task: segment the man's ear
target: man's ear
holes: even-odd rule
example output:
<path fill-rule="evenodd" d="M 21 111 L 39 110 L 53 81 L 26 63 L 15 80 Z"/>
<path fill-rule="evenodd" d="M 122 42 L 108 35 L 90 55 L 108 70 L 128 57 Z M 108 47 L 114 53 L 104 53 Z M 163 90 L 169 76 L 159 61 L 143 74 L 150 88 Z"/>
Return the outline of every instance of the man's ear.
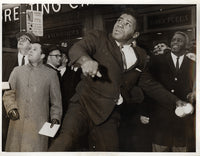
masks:
<path fill-rule="evenodd" d="M 140 33 L 139 32 L 135 32 L 132 37 L 132 38 L 137 39 L 135 38 L 139 37 Z"/>
<path fill-rule="evenodd" d="M 45 58 L 45 54 L 42 54 L 41 57 L 41 59 L 44 59 Z"/>

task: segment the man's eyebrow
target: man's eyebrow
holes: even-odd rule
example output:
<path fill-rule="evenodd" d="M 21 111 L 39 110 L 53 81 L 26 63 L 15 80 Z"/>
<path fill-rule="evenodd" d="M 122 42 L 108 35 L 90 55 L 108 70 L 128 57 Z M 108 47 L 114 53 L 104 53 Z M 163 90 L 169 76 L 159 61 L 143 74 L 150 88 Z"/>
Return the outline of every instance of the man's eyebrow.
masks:
<path fill-rule="evenodd" d="M 121 17 L 117 18 L 119 19 L 123 19 L 127 21 L 132 24 L 134 23 L 128 19 Z"/>
<path fill-rule="evenodd" d="M 133 22 L 127 19 L 128 22 L 132 24 Z"/>

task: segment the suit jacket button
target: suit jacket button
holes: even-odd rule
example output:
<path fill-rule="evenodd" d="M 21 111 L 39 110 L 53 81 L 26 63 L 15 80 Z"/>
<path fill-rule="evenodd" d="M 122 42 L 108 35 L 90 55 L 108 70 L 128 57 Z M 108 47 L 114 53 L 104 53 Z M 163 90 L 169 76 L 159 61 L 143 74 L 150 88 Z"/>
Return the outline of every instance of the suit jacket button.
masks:
<path fill-rule="evenodd" d="M 171 92 L 174 93 L 174 89 L 172 89 Z"/>
<path fill-rule="evenodd" d="M 174 79 L 176 82 L 178 80 L 176 76 Z"/>

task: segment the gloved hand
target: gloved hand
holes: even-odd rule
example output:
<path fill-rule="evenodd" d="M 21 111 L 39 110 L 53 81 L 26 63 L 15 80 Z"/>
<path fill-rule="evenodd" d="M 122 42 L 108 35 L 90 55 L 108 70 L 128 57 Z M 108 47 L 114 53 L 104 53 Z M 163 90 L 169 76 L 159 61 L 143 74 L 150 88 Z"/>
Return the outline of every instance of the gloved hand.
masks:
<path fill-rule="evenodd" d="M 17 109 L 13 109 L 8 112 L 8 116 L 11 120 L 15 120 L 14 121 L 19 119 L 20 115 L 19 117 L 19 113 Z"/>
<path fill-rule="evenodd" d="M 50 127 L 51 129 L 54 125 L 55 124 L 59 124 L 59 120 L 55 119 L 53 119 L 52 118 Z"/>

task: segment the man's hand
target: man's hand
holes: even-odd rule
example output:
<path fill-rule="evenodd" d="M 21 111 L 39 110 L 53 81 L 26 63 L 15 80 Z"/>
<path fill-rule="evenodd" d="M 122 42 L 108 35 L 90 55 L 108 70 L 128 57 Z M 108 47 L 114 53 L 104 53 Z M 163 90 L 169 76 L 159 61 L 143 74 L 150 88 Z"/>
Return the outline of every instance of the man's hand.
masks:
<path fill-rule="evenodd" d="M 149 122 L 149 117 L 143 116 L 141 114 L 140 119 L 141 123 L 146 124 L 150 123 Z"/>
<path fill-rule="evenodd" d="M 196 92 L 194 91 L 190 93 L 187 95 L 187 98 L 190 103 L 194 103 L 196 99 Z"/>
<path fill-rule="evenodd" d="M 19 117 L 19 113 L 17 109 L 13 109 L 8 112 L 8 116 L 11 120 L 15 120 L 14 121 L 19 119 L 20 115 Z"/>
<path fill-rule="evenodd" d="M 97 76 L 98 77 L 102 77 L 101 73 L 98 71 L 98 63 L 96 61 L 92 60 L 88 60 L 86 61 L 81 65 L 82 71 L 85 76 L 89 76 L 93 77 Z"/>
<path fill-rule="evenodd" d="M 181 100 L 179 100 L 176 102 L 176 106 L 175 113 L 176 115 L 182 118 L 182 117 L 186 117 L 185 116 L 193 113 L 194 111 L 194 110 L 193 106 L 189 103 L 187 103 Z"/>
<path fill-rule="evenodd" d="M 171 49 L 164 43 L 161 43 L 157 44 L 155 47 L 154 45 L 153 53 L 156 55 L 164 54 L 164 51 L 167 49 Z"/>
<path fill-rule="evenodd" d="M 55 124 L 59 124 L 59 120 L 55 119 L 53 119 L 52 118 L 50 127 L 51 129 L 54 125 Z"/>

